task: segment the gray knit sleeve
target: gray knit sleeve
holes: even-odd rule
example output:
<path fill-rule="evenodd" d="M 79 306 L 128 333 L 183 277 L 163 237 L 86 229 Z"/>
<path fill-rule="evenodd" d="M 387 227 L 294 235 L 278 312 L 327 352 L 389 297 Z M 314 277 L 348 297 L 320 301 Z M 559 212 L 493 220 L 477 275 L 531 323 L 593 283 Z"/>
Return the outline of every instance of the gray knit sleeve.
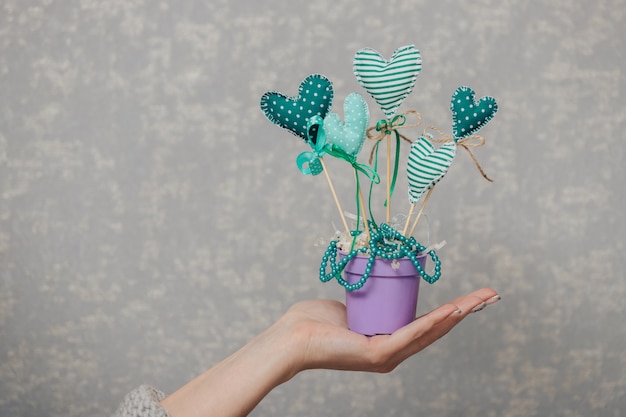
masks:
<path fill-rule="evenodd" d="M 147 385 L 143 385 L 128 393 L 116 412 L 112 417 L 169 417 L 169 414 L 160 406 L 160 402 L 165 396 L 165 394 Z"/>

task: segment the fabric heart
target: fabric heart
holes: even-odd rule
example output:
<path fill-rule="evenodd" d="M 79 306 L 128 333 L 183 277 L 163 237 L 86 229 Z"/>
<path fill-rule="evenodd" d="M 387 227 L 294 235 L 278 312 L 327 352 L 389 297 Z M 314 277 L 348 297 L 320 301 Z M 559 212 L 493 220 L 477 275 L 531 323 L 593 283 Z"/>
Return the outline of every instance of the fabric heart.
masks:
<path fill-rule="evenodd" d="M 418 140 L 412 143 L 408 159 L 407 170 L 408 182 L 409 190 L 408 194 L 410 203 L 415 204 L 426 190 L 430 189 L 439 181 L 440 181 L 448 170 L 455 156 L 456 150 L 456 142 L 447 142 L 442 144 L 436 151 L 428 138 L 433 138 L 428 135 L 428 137 L 423 136 Z"/>
<path fill-rule="evenodd" d="M 285 129 L 307 141 L 307 123 L 310 117 L 317 115 L 324 118 L 328 112 L 331 106 L 334 93 L 332 83 L 325 76 L 318 74 L 312 74 L 305 78 L 301 83 L 299 87 L 299 93 L 297 97 L 289 97 L 281 93 L 274 91 L 267 92 L 261 97 L 260 106 L 266 117 L 275 124 Z"/>
<path fill-rule="evenodd" d="M 497 101 L 492 97 L 485 96 L 476 101 L 475 98 L 475 93 L 471 88 L 464 86 L 458 87 L 452 96 L 450 108 L 452 112 L 452 117 L 453 121 L 452 126 L 455 141 L 473 134 L 489 122 L 494 116 L 498 109 Z"/>
<path fill-rule="evenodd" d="M 342 122 L 338 114 L 334 113 L 328 114 L 324 120 L 324 129 L 326 133 L 327 143 L 342 150 L 348 155 L 355 156 L 360 152 L 366 138 L 365 134 L 369 120 L 369 113 L 367 104 L 362 96 L 357 93 L 352 93 L 344 99 L 344 114 L 345 122 Z"/>
<path fill-rule="evenodd" d="M 409 95 L 413 88 L 417 77 L 421 69 L 421 53 L 412 45 L 396 48 L 389 62 L 385 60 L 378 52 L 369 48 L 362 49 L 356 53 L 353 64 L 353 71 L 358 81 L 362 86 L 375 100 L 388 118 L 392 117 L 405 98 Z"/>

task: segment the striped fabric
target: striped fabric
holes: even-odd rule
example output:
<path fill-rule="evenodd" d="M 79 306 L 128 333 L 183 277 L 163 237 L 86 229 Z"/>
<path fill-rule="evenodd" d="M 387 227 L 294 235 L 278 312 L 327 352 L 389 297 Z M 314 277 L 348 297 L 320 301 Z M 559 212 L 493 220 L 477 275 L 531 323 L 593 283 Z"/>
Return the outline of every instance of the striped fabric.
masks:
<path fill-rule="evenodd" d="M 375 100 L 389 119 L 393 117 L 396 111 L 403 101 L 411 92 L 415 83 L 417 76 L 421 70 L 421 54 L 414 46 L 410 45 L 396 49 L 389 61 L 384 60 L 382 56 L 375 50 L 368 48 L 363 49 L 357 52 L 354 59 L 353 68 L 354 73 L 359 83 Z"/>
<path fill-rule="evenodd" d="M 447 142 L 442 144 L 436 151 L 431 143 L 426 137 L 423 136 L 412 144 L 408 159 L 407 169 L 408 185 L 409 190 L 408 194 L 410 203 L 415 204 L 424 192 L 434 186 L 444 176 L 451 164 L 455 156 L 456 150 L 456 142 Z"/>

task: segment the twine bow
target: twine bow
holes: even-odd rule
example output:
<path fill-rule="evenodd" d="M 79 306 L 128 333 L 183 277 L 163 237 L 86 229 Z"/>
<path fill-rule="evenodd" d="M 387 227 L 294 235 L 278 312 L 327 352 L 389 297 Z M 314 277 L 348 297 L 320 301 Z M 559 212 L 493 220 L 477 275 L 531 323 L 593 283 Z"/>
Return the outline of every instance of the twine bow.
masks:
<path fill-rule="evenodd" d="M 434 143 L 440 143 L 453 142 L 465 149 L 474 163 L 477 169 L 484 178 L 489 182 L 493 182 L 493 179 L 489 178 L 474 155 L 469 148 L 474 147 L 480 147 L 486 144 L 486 140 L 481 135 L 472 135 L 461 138 L 454 139 L 446 134 L 441 130 L 433 126 L 427 126 L 424 130 L 424 135 L 430 137 L 430 141 Z M 439 134 L 442 139 L 434 139 L 431 134 L 426 133 L 429 129 Z"/>
<path fill-rule="evenodd" d="M 390 120 L 385 119 L 379 120 L 375 126 L 372 126 L 367 129 L 366 134 L 368 139 L 375 140 L 379 142 L 387 136 L 395 133 L 396 136 L 401 138 L 410 144 L 412 141 L 407 137 L 403 135 L 399 132 L 399 129 L 418 127 L 421 123 L 422 119 L 420 113 L 414 110 L 409 110 L 404 113 L 396 115 Z M 409 115 L 415 115 L 418 119 L 416 123 L 406 124 L 407 116 Z M 370 156 L 370 164 L 371 164 L 374 153 L 372 149 Z"/>

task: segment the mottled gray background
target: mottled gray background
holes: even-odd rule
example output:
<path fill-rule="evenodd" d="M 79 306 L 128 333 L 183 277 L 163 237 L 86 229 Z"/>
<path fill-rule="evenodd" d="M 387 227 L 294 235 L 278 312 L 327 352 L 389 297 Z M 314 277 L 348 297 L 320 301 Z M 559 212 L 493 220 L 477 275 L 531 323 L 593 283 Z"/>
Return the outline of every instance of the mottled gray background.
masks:
<path fill-rule="evenodd" d="M 463 151 L 436 190 L 427 208 L 432 238 L 449 242 L 441 252 L 444 276 L 436 285 L 423 284 L 418 311 L 425 312 L 459 294 L 488 284 L 502 293 L 503 302 L 471 317 L 450 335 L 388 375 L 311 371 L 274 390 L 252 414 L 258 416 L 626 416 L 626 381 L 624 169 L 626 2 L 622 0 L 452 1 L 343 1 L 1 0 L 0 17 L 0 416 L 108 416 L 128 390 L 144 382 L 169 392 L 246 342 L 297 300 L 320 297 L 343 298 L 336 283 L 321 284 L 316 276 L 322 249 L 318 240 L 329 238 L 339 220 L 324 178 L 299 175 L 293 160 L 306 146 L 265 119 L 257 102 L 267 89 L 295 95 L 299 82 L 310 73 L 323 73 L 335 83 L 334 110 L 342 114 L 343 97 L 361 89 L 351 71 L 354 51 L 371 46 L 388 58 L 396 47 L 413 43 L 422 51 L 424 67 L 414 90 L 400 110 L 419 109 L 426 122 L 450 131 L 449 97 L 463 83 L 498 99 L 501 111 L 483 133 L 488 145 L 474 152 L 494 183 L 483 180 Z M 329 167 L 348 209 L 352 200 L 351 175 L 338 164 Z M 383 114 L 368 96 L 373 122 Z M 408 210 L 399 202 L 393 212 Z"/>

